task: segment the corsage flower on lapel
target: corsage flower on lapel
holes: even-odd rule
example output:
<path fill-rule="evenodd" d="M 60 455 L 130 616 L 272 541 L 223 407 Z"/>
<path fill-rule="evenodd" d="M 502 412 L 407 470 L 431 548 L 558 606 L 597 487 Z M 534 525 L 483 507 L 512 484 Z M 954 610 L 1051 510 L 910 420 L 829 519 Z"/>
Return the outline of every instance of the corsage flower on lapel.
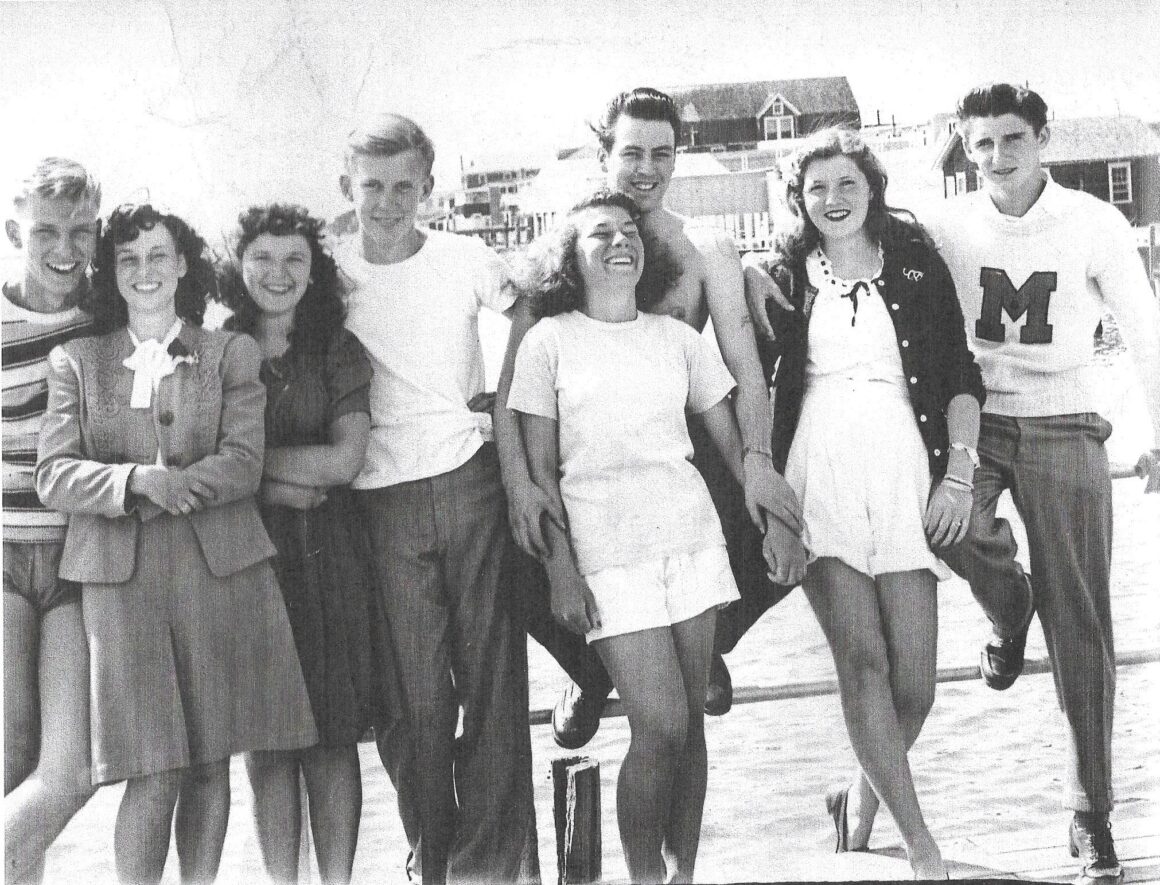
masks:
<path fill-rule="evenodd" d="M 199 354 L 196 352 L 191 352 L 185 344 L 179 338 L 175 338 L 169 345 L 167 349 L 167 353 L 174 358 L 175 363 L 195 366 L 199 364 Z"/>

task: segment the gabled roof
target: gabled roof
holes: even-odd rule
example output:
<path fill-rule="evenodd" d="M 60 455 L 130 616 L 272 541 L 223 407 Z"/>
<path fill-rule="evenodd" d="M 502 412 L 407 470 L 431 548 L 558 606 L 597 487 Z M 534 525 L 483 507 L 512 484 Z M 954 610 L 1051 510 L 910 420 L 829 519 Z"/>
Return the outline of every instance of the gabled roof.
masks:
<path fill-rule="evenodd" d="M 1160 136 L 1148 125 L 1138 118 L 1129 116 L 1110 116 L 1052 120 L 1048 124 L 1051 133 L 1048 143 L 1041 152 L 1041 160 L 1044 166 L 1078 162 L 1094 162 L 1160 155 Z M 960 141 L 957 132 L 952 132 L 945 140 L 937 155 L 934 168 L 941 168 Z"/>
<path fill-rule="evenodd" d="M 667 89 L 682 113 L 683 120 L 691 104 L 700 120 L 756 118 L 773 97 L 778 95 L 803 114 L 840 114 L 859 113 L 859 109 L 846 77 L 830 77 L 714 84 L 674 87 Z"/>

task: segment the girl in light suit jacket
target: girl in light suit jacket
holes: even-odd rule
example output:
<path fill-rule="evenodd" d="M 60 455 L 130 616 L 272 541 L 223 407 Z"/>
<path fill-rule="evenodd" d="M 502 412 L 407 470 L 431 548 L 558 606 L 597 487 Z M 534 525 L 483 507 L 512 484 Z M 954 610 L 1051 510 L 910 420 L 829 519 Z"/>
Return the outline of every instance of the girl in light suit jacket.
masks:
<path fill-rule="evenodd" d="M 145 205 L 114 210 L 100 241 L 94 265 L 92 310 L 101 336 L 71 341 L 50 355 L 49 401 L 39 446 L 36 487 L 48 507 L 71 514 L 60 576 L 82 583 L 84 620 L 91 653 L 93 783 L 128 781 L 114 832 L 118 876 L 132 882 L 157 882 L 163 873 L 175 807 L 177 843 L 182 880 L 209 881 L 216 876 L 229 813 L 229 755 L 240 751 L 305 747 L 318 740 L 287 618 L 268 559 L 274 551 L 253 502 L 262 468 L 264 388 L 258 378 L 259 352 L 250 338 L 199 328 L 213 277 L 203 240 L 182 219 Z"/>

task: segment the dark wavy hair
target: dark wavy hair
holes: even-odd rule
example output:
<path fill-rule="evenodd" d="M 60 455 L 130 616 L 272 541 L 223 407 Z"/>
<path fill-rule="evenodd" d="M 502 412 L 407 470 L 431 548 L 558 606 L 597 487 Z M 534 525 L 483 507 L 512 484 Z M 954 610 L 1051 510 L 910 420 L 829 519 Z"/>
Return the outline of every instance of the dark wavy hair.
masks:
<path fill-rule="evenodd" d="M 178 255 L 184 257 L 187 268 L 186 273 L 178 282 L 175 295 L 175 311 L 180 318 L 200 327 L 204 316 L 207 298 L 216 295 L 217 289 L 213 263 L 205 240 L 184 220 L 173 214 L 161 212 L 147 204 L 120 206 L 112 212 L 103 228 L 93 262 L 92 284 L 86 302 L 87 309 L 93 314 L 96 331 L 100 334 L 128 325 L 128 305 L 117 289 L 115 255 L 117 246 L 136 240 L 142 231 L 152 230 L 158 224 L 164 226 L 173 239 Z"/>
<path fill-rule="evenodd" d="M 538 257 L 534 262 L 533 279 L 525 294 L 530 298 L 532 314 L 539 318 L 582 309 L 585 301 L 584 283 L 577 258 L 578 229 L 574 217 L 587 209 L 599 207 L 615 207 L 624 210 L 638 227 L 641 222 L 640 210 L 630 196 L 617 191 L 601 189 L 582 200 L 569 210 L 562 224 L 548 235 L 544 243 L 538 243 Z M 683 269 L 663 243 L 642 233 L 644 259 L 641 277 L 636 286 L 636 302 L 638 309 L 646 311 L 660 301 L 666 292 L 681 275 Z"/>
<path fill-rule="evenodd" d="M 596 135 L 600 145 L 607 152 L 611 151 L 614 141 L 614 132 L 617 121 L 623 114 L 641 120 L 667 122 L 673 127 L 674 143 L 680 139 L 681 121 L 673 99 L 665 93 L 650 87 L 638 87 L 630 91 L 622 92 L 613 97 L 603 109 L 599 117 L 589 122 L 589 127 Z"/>
<path fill-rule="evenodd" d="M 1032 127 L 1037 136 L 1047 123 L 1048 107 L 1041 96 L 1028 88 L 1005 83 L 991 83 L 976 87 L 969 92 L 957 103 L 956 114 L 961 125 L 976 117 L 996 117 L 1009 113 L 1017 115 Z"/>
<path fill-rule="evenodd" d="M 808 137 L 785 161 L 781 174 L 784 201 L 791 217 L 777 234 L 775 247 L 778 252 L 793 261 L 801 260 L 820 244 L 820 233 L 808 216 L 804 203 L 803 187 L 807 169 L 812 161 L 841 156 L 849 157 L 863 174 L 869 184 L 870 194 L 865 226 L 873 239 L 885 247 L 895 245 L 895 237 L 902 232 L 891 220 L 905 221 L 907 227 L 918 228 L 909 212 L 889 206 L 884 199 L 888 179 L 884 167 L 856 131 L 845 127 L 831 127 L 819 131 Z"/>
<path fill-rule="evenodd" d="M 267 233 L 277 236 L 300 235 L 308 242 L 311 258 L 310 279 L 304 294 L 295 309 L 289 341 L 291 351 L 296 353 L 323 354 L 342 329 L 345 313 L 340 279 L 336 263 L 323 244 L 325 222 L 311 215 L 307 209 L 298 205 L 274 203 L 263 206 L 251 206 L 238 216 L 239 229 L 234 249 L 235 261 L 227 262 L 222 268 L 219 283 L 219 300 L 234 313 L 226 320 L 225 328 L 255 336 L 261 310 L 245 288 L 241 265 L 245 251 L 261 235 Z"/>

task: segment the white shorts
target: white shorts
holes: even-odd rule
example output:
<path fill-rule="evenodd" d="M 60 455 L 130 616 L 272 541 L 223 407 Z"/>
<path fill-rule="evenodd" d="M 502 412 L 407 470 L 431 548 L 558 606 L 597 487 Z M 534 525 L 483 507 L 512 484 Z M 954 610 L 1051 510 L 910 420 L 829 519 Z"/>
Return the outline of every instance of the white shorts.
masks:
<path fill-rule="evenodd" d="M 587 633 L 586 638 L 589 643 L 595 640 L 675 624 L 692 618 L 710 609 L 721 608 L 739 597 L 725 546 L 719 545 L 692 552 L 672 554 L 641 563 L 602 569 L 584 576 L 595 600 L 602 627 Z"/>
<path fill-rule="evenodd" d="M 891 383 L 824 378 L 813 382 L 807 391 L 784 475 L 802 503 L 811 558 L 834 557 L 871 578 L 887 573 L 929 569 L 939 581 L 949 579 L 951 572 L 931 550 L 922 524 L 932 483 L 925 449 L 906 391 Z"/>

